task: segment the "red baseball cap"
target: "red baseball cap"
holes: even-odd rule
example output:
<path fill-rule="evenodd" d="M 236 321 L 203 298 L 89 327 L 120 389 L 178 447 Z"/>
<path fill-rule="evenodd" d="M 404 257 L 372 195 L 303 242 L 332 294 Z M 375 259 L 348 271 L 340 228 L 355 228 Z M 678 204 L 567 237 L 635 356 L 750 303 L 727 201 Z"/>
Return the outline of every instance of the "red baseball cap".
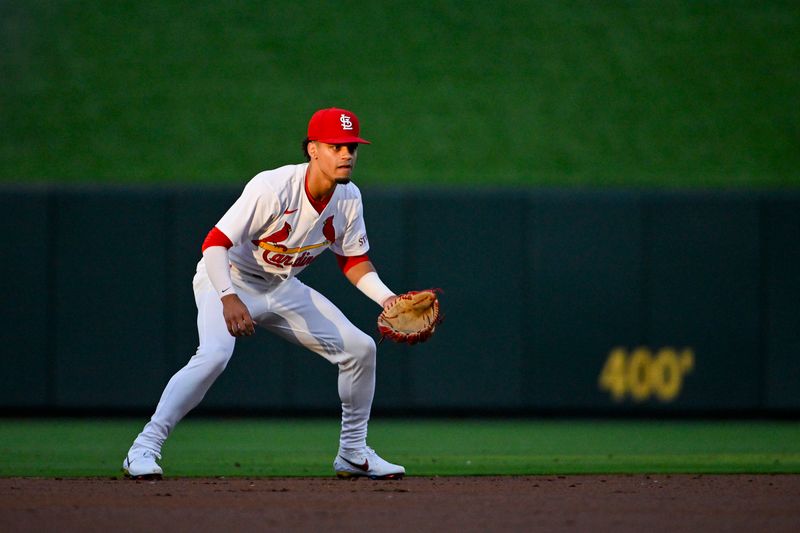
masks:
<path fill-rule="evenodd" d="M 343 144 L 352 143 L 371 144 L 370 142 L 359 137 L 360 128 L 358 118 L 351 112 L 347 110 L 338 108 L 328 108 L 319 110 L 312 115 L 308 125 L 308 139 L 314 141 L 318 141 L 330 144 Z"/>

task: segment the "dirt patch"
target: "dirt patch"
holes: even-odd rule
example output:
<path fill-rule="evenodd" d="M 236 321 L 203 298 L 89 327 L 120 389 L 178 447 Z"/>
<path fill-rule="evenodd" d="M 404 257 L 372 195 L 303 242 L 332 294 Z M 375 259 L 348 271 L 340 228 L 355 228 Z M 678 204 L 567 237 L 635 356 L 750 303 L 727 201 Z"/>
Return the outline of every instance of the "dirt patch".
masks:
<path fill-rule="evenodd" d="M 800 475 L 739 475 L 707 476 L 685 475 L 460 477 L 410 477 L 400 481 L 341 480 L 318 478 L 182 478 L 153 482 L 118 479 L 50 479 L 0 478 L 0 531 L 239 531 L 243 530 L 318 531 L 359 531 L 364 530 L 413 531 L 642 531 L 706 530 L 787 532 L 800 530 Z"/>

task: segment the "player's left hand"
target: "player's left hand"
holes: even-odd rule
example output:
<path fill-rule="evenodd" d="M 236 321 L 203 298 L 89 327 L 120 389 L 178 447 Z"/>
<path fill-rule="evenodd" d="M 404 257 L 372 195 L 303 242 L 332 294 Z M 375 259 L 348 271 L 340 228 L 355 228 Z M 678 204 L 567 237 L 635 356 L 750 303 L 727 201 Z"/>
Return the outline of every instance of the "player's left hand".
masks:
<path fill-rule="evenodd" d="M 438 289 L 429 289 L 421 291 L 413 291 L 388 298 L 384 303 L 384 308 L 378 319 L 378 329 L 382 338 L 388 338 L 396 342 L 411 344 L 425 341 L 431 337 L 435 331 L 437 325 L 441 323 L 443 319 L 439 310 Z"/>
<path fill-rule="evenodd" d="M 387 298 L 383 301 L 382 307 L 385 309 L 391 306 L 394 301 L 399 297 L 398 295 L 394 295 Z"/>

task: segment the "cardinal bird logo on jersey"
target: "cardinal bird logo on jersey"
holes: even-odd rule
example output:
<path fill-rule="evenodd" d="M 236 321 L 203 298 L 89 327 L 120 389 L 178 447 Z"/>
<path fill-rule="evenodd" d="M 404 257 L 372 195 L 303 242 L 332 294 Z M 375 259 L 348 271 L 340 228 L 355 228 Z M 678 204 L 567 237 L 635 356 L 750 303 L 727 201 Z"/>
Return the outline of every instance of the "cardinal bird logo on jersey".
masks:
<path fill-rule="evenodd" d="M 306 266 L 314 261 L 318 256 L 307 252 L 310 250 L 324 247 L 329 245 L 335 241 L 335 230 L 333 224 L 333 216 L 329 216 L 324 222 L 322 231 L 325 241 L 320 243 L 291 248 L 281 243 L 287 240 L 292 232 L 292 227 L 288 222 L 279 230 L 261 239 L 251 241 L 255 245 L 264 250 L 262 257 L 267 264 L 281 268 L 288 266 L 301 267 Z"/>
<path fill-rule="evenodd" d="M 288 249 L 284 246 L 277 243 L 279 243 L 286 240 L 289 236 L 292 230 L 291 225 L 286 221 L 283 228 L 276 232 L 271 234 L 264 238 L 258 241 L 253 241 L 254 244 L 259 245 L 262 243 L 269 243 L 274 245 L 274 246 L 283 250 Z"/>
<path fill-rule="evenodd" d="M 323 228 L 323 234 L 327 241 L 330 243 L 334 242 L 336 238 L 335 235 L 335 230 L 333 226 L 333 216 L 329 216 L 325 221 Z"/>

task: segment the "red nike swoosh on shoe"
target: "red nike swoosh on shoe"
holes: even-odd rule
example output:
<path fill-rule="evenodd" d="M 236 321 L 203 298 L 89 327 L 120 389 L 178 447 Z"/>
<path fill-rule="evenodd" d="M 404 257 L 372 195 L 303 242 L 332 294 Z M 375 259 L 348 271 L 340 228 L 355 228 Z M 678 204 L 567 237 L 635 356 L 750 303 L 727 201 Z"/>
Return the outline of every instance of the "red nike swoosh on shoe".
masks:
<path fill-rule="evenodd" d="M 288 210 L 285 210 L 284 214 L 287 215 L 291 214 L 297 211 L 298 209 L 291 210 L 287 209 Z"/>
<path fill-rule="evenodd" d="M 358 464 L 351 461 L 344 457 L 340 456 L 344 461 L 356 468 L 365 472 L 369 470 L 369 464 L 367 459 L 365 459 L 365 461 L 363 465 Z"/>

